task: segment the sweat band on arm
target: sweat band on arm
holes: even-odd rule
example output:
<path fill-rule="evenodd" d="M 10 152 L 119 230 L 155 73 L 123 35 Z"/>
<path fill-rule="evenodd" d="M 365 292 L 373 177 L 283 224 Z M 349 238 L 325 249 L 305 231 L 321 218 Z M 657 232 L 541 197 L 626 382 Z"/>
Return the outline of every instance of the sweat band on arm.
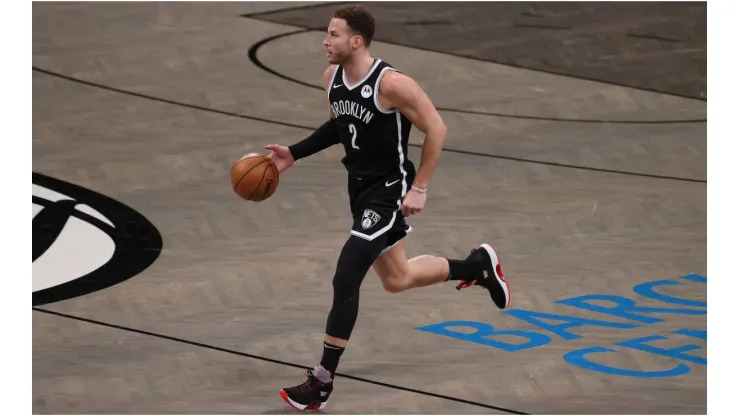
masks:
<path fill-rule="evenodd" d="M 294 144 L 288 147 L 295 161 L 310 156 L 340 142 L 339 136 L 336 125 L 335 120 L 331 118 L 319 127 L 309 136 L 301 141 Z"/>

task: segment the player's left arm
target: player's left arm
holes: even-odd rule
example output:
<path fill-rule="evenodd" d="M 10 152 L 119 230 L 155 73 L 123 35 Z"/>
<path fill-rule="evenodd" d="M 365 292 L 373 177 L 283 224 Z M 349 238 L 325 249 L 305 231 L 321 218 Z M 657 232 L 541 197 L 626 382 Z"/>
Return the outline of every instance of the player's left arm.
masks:
<path fill-rule="evenodd" d="M 431 100 L 422 88 L 409 76 L 394 71 L 390 71 L 381 78 L 380 92 L 381 104 L 386 108 L 395 108 L 407 117 L 415 127 L 426 135 L 422 147 L 421 159 L 413 185 L 425 190 L 430 182 L 441 155 L 447 132 L 446 125 Z M 386 106 L 386 102 L 391 105 Z"/>

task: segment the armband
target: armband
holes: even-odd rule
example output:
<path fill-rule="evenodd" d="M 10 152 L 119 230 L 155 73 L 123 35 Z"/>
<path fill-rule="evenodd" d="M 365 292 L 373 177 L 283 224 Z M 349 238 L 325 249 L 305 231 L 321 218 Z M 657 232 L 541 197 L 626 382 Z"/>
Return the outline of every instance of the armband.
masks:
<path fill-rule="evenodd" d="M 318 128 L 309 136 L 302 140 L 288 147 L 295 161 L 310 156 L 340 142 L 335 120 L 331 118 Z"/>

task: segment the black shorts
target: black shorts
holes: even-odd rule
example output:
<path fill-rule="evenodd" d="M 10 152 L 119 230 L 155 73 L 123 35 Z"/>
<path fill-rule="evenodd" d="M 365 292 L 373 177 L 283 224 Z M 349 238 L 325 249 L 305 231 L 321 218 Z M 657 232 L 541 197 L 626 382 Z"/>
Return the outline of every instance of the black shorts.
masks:
<path fill-rule="evenodd" d="M 350 177 L 349 184 L 350 204 L 353 220 L 351 235 L 369 242 L 379 254 L 389 250 L 414 229 L 407 222 L 401 211 L 401 205 L 403 197 L 410 187 L 411 179 L 406 175 L 397 174 L 383 180 L 365 181 Z"/>

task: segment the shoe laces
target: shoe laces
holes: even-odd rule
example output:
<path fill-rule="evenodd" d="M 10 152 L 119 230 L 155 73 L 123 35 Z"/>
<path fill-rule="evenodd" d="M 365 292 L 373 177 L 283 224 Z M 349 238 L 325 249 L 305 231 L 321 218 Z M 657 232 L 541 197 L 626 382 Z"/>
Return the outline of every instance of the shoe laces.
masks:
<path fill-rule="evenodd" d="M 456 289 L 459 290 L 467 288 L 471 286 L 476 286 L 480 288 L 484 288 L 485 290 L 485 286 L 484 286 L 476 280 L 468 281 L 460 280 L 458 286 L 456 286 Z"/>
<path fill-rule="evenodd" d="M 296 387 L 296 390 L 303 393 L 315 390 L 323 386 L 323 384 L 312 374 L 311 370 L 307 370 L 307 380 L 302 384 Z"/>
<path fill-rule="evenodd" d="M 457 290 L 459 290 L 467 288 L 471 286 L 477 286 L 481 288 L 485 289 L 485 286 L 476 279 L 474 280 L 470 280 L 468 281 L 464 280 L 460 280 L 458 281 L 459 283 L 456 287 Z M 480 248 L 475 248 L 470 250 L 470 254 L 466 260 L 470 259 L 470 256 L 476 254 Z"/>

